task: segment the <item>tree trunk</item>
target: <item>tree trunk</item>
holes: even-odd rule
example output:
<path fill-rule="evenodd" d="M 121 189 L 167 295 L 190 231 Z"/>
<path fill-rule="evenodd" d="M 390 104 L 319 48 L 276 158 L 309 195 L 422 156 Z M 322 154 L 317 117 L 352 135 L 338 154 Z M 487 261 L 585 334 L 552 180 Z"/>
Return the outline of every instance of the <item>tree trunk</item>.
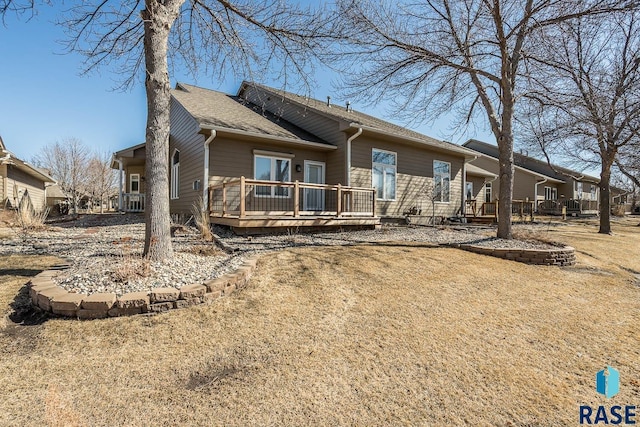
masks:
<path fill-rule="evenodd" d="M 512 200 L 514 167 L 513 166 L 513 135 L 503 133 L 498 140 L 499 154 L 499 176 L 500 187 L 498 205 L 498 224 L 497 237 L 505 239 L 512 239 L 512 233 L 511 210 Z"/>
<path fill-rule="evenodd" d="M 611 234 L 611 217 L 610 192 L 611 166 L 613 162 L 603 157 L 602 166 L 600 176 L 600 200 L 599 213 L 600 217 L 599 224 L 599 233 L 604 234 Z"/>
<path fill-rule="evenodd" d="M 180 8 L 170 3 L 181 3 L 185 1 L 173 2 L 168 1 L 161 4 L 154 0 L 146 0 L 142 16 L 144 20 L 144 49 L 146 68 L 146 78 L 145 83 L 148 110 L 146 132 L 146 172 L 145 240 L 144 255 L 153 261 L 163 261 L 171 257 L 173 253 L 170 231 L 169 182 L 168 166 L 169 162 L 170 108 L 170 85 L 167 62 L 168 39 L 171 28 Z"/>

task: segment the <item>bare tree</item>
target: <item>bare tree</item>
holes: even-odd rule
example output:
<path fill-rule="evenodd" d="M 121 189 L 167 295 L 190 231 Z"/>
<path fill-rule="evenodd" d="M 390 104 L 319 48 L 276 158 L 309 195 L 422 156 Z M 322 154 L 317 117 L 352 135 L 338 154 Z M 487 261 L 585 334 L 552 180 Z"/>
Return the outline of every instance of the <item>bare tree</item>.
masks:
<path fill-rule="evenodd" d="M 100 213 L 104 213 L 104 203 L 109 200 L 110 196 L 116 193 L 117 189 L 117 172 L 111 168 L 111 162 L 112 158 L 111 153 L 107 152 L 97 153 L 93 154 L 88 163 L 88 171 L 87 192 L 90 193 L 95 200 L 99 201 L 100 207 Z"/>
<path fill-rule="evenodd" d="M 146 129 L 147 202 L 145 212 L 146 220 L 144 253 L 153 261 L 163 261 L 172 255 L 170 231 L 168 170 L 170 90 L 169 65 L 182 64 L 194 72 L 200 67 L 216 76 L 223 75 L 230 71 L 259 75 L 275 62 L 285 82 L 292 73 L 305 81 L 305 71 L 313 52 L 320 49 L 322 22 L 311 10 L 298 7 L 281 0 L 89 0 L 76 2 L 62 22 L 68 30 L 69 50 L 83 53 L 87 57 L 86 73 L 102 65 L 116 63 L 123 73 L 123 87 L 132 84 L 139 78 L 138 70 L 144 69 L 148 111 Z M 32 5 L 31 0 L 4 0 L 4 5 Z"/>
<path fill-rule="evenodd" d="M 86 184 L 88 180 L 88 170 L 90 154 L 88 149 L 81 140 L 74 138 L 67 138 L 45 146 L 34 159 L 36 164 L 49 170 L 51 175 L 57 182 L 70 204 L 73 213 L 77 214 L 78 207 L 80 198 L 86 193 Z"/>
<path fill-rule="evenodd" d="M 374 101 L 384 98 L 401 99 L 397 111 L 414 120 L 422 121 L 458 107 L 458 114 L 467 121 L 483 111 L 499 148 L 500 183 L 499 212 L 511 212 L 513 177 L 513 128 L 517 102 L 527 89 L 523 77 L 527 76 L 529 63 L 527 53 L 543 30 L 585 15 L 603 14 L 610 11 L 627 7 L 626 1 L 599 0 L 428 0 L 423 2 L 403 1 L 343 0 L 339 5 L 338 44 L 340 48 L 336 57 L 351 74 L 346 80 L 353 94 Z M 500 215 L 497 236 L 504 238 L 512 238 L 510 215 Z"/>
<path fill-rule="evenodd" d="M 530 129 L 540 147 L 545 153 L 554 152 L 569 156 L 576 163 L 584 167 L 600 167 L 600 216 L 599 233 L 611 233 L 611 193 L 610 188 L 613 169 L 616 162 L 630 157 L 640 149 L 640 34 L 640 13 L 626 13 L 600 17 L 596 20 L 588 17 L 572 22 L 565 22 L 552 32 L 547 32 L 540 62 L 544 67 L 535 77 L 535 86 L 540 89 L 528 95 L 534 104 L 531 109 L 534 118 L 529 117 Z"/>

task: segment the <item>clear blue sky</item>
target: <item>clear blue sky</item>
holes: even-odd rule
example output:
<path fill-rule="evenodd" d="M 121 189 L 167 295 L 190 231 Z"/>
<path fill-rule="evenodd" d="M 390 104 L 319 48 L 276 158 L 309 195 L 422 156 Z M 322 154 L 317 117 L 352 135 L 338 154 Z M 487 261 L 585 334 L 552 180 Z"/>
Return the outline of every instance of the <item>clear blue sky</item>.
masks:
<path fill-rule="evenodd" d="M 11 15 L 6 16 L 6 25 L 0 27 L 0 133 L 8 149 L 24 160 L 30 160 L 42 146 L 69 137 L 79 138 L 89 146 L 101 151 L 115 151 L 144 141 L 146 114 L 145 86 L 138 84 L 130 92 L 114 91 L 118 76 L 107 68 L 87 76 L 80 76 L 83 58 L 76 54 L 65 54 L 63 46 L 57 42 L 65 38 L 62 29 L 54 24 L 57 8 L 41 7 L 30 21 L 16 19 Z M 451 135 L 446 117 L 432 125 L 428 124 L 412 128 L 429 136 L 461 143 L 471 136 L 490 142 L 495 141 L 487 131 L 462 135 Z M 193 77 L 179 70 L 171 78 L 172 85 L 180 81 L 235 94 L 241 80 L 231 77 L 221 82 L 206 76 Z M 311 95 L 323 100 L 333 92 L 331 82 L 338 78 L 334 73 L 320 71 L 314 77 L 318 84 Z M 355 109 L 389 120 L 385 104 L 371 108 L 353 103 Z M 334 102 L 343 102 L 333 93 Z M 277 86 L 273 81 L 261 82 Z"/>

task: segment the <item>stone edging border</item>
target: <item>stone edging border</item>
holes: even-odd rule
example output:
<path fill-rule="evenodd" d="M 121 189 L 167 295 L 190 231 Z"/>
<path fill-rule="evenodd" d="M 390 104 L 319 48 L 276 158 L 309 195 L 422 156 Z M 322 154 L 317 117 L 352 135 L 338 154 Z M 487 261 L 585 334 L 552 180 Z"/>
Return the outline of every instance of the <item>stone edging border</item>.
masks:
<path fill-rule="evenodd" d="M 69 292 L 53 283 L 52 278 L 58 274 L 60 270 L 45 270 L 33 277 L 28 284 L 31 301 L 33 305 L 44 311 L 60 316 L 81 319 L 98 319 L 110 317 L 128 316 L 145 313 L 158 313 L 205 303 L 209 303 L 246 286 L 256 267 L 259 256 L 253 255 L 245 260 L 243 264 L 233 272 L 200 284 L 186 285 L 178 289 L 172 287 L 156 288 L 148 292 L 133 292 L 117 297 L 115 293 L 99 293 L 88 295 Z"/>
<path fill-rule="evenodd" d="M 482 246 L 467 244 L 454 244 L 449 246 L 475 253 L 534 265 L 543 265 L 570 266 L 576 263 L 575 249 L 570 246 L 554 249 L 518 249 L 496 248 L 490 248 Z"/>

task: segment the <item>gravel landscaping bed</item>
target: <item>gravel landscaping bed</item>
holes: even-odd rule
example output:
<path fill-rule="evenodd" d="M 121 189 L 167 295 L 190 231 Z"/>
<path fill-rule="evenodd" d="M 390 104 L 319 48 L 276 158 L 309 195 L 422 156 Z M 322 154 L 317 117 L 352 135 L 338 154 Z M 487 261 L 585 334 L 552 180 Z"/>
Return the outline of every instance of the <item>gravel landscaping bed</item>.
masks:
<path fill-rule="evenodd" d="M 86 215 L 77 220 L 52 224 L 46 231 L 32 233 L 27 239 L 15 235 L 0 239 L 0 255 L 23 254 L 53 255 L 65 259 L 69 266 L 55 279 L 61 287 L 73 292 L 88 294 L 100 292 L 113 292 L 120 296 L 129 292 L 147 291 L 154 288 L 170 286 L 178 288 L 184 285 L 203 282 L 220 276 L 239 267 L 248 255 L 258 252 L 265 252 L 300 246 L 328 246 L 370 243 L 399 242 L 429 243 L 438 245 L 461 244 L 470 244 L 494 248 L 533 249 L 547 249 L 555 246 L 533 240 L 505 240 L 495 238 L 495 230 L 489 227 L 453 226 L 447 227 L 385 226 L 378 230 L 369 230 L 315 233 L 291 233 L 257 236 L 237 236 L 226 228 L 214 227 L 214 232 L 225 245 L 233 249 L 231 254 L 218 249 L 214 243 L 204 242 L 193 228 L 185 227 L 177 232 L 173 239 L 175 256 L 163 264 L 149 262 L 141 258 L 144 240 L 144 219 L 142 215 L 129 215 L 109 214 L 105 215 Z"/>

